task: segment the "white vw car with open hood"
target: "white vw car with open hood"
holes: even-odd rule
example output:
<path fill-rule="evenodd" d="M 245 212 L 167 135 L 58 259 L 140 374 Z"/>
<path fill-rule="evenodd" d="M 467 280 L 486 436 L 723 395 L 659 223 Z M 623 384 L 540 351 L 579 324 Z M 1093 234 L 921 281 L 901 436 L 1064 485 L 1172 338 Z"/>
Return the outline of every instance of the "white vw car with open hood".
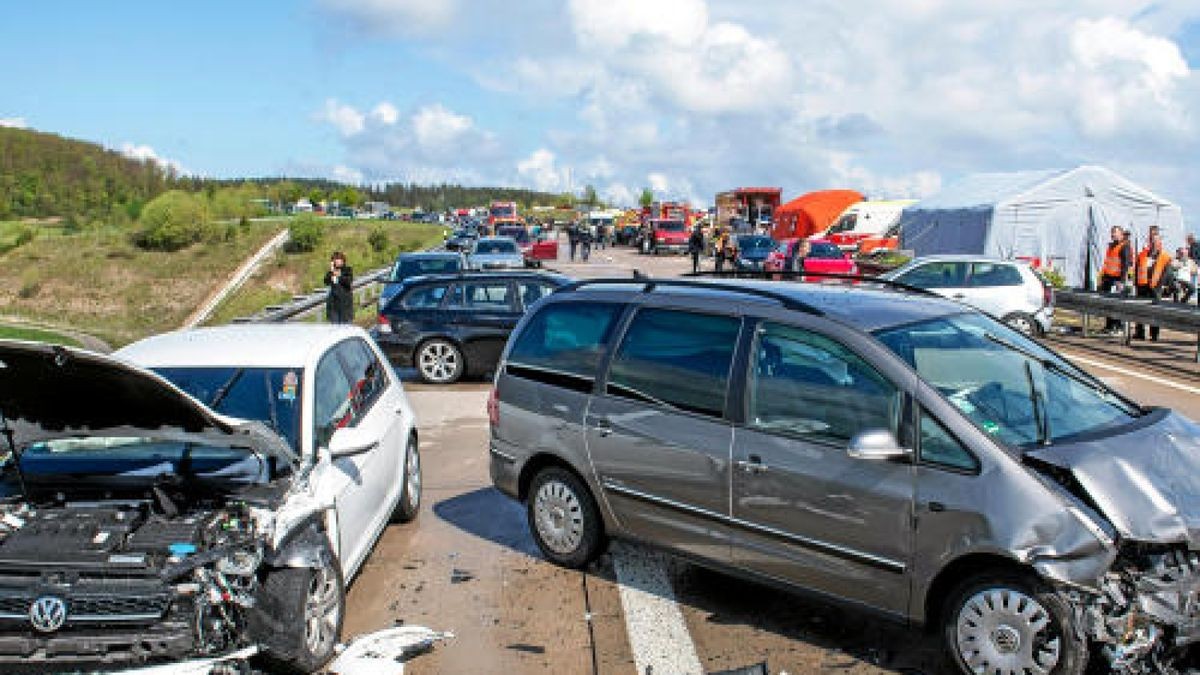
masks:
<path fill-rule="evenodd" d="M 148 338 L 111 357 L 60 347 L 0 340 L 0 664 L 39 664 L 48 671 L 108 668 L 257 651 L 273 669 L 302 673 L 317 670 L 332 657 L 344 616 L 346 580 L 355 575 L 388 521 L 414 519 L 420 504 L 420 467 L 414 418 L 398 378 L 364 332 L 351 326 L 253 325 L 187 331 Z"/>

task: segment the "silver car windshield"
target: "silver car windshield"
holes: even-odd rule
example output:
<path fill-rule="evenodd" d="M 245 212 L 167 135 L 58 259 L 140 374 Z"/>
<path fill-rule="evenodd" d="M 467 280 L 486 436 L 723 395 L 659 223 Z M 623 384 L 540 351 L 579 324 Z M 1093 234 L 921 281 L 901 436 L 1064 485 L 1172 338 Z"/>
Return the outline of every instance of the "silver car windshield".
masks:
<path fill-rule="evenodd" d="M 960 314 L 878 331 L 875 337 L 914 368 L 918 374 L 981 429 L 1007 445 L 1025 449 L 1048 445 L 1072 437 L 1121 426 L 1142 414 L 1140 409 L 1101 383 L 1032 340 L 981 314 Z"/>

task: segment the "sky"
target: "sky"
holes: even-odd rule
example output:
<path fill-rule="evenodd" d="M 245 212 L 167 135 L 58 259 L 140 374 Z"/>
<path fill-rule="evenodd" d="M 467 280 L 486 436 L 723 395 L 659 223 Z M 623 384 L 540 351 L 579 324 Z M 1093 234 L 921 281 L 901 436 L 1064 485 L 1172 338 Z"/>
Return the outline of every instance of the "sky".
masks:
<path fill-rule="evenodd" d="M 744 185 L 781 186 L 787 199 L 817 188 L 855 188 L 874 198 L 921 198 L 968 173 L 1104 165 L 1181 204 L 1189 226 L 1200 212 L 1200 1 L 1181 0 L 1141 3 L 1131 0 L 561 0 L 211 0 L 189 3 L 133 0 L 111 3 L 41 0 L 0 9 L 0 125 L 21 126 L 84 139 L 204 177 L 321 176 L 362 184 L 396 181 L 523 186 L 557 192 L 592 186 L 616 203 L 633 203 L 644 186 L 661 197 L 711 204 L 716 191 Z"/>

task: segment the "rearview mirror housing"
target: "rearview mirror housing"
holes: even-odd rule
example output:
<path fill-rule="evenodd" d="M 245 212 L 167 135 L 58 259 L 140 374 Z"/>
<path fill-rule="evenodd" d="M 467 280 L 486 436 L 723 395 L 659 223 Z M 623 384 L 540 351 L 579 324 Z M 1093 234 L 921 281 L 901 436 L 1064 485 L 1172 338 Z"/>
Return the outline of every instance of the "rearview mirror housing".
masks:
<path fill-rule="evenodd" d="M 359 428 L 345 427 L 336 430 L 331 436 L 329 444 L 329 452 L 332 457 L 342 457 L 351 456 L 367 452 L 378 446 L 378 439 Z"/>
<path fill-rule="evenodd" d="M 911 449 L 901 447 L 900 443 L 890 431 L 880 429 L 863 431 L 855 436 L 848 442 L 847 453 L 852 458 L 865 460 L 882 461 L 906 460 L 911 459 L 913 453 Z"/>

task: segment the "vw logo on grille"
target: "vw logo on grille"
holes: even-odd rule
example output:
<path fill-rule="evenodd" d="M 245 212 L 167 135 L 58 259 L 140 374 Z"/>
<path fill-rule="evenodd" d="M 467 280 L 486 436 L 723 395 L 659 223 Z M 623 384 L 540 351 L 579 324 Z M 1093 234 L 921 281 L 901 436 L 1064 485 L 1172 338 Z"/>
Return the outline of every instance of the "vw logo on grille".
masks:
<path fill-rule="evenodd" d="M 43 632 L 51 632 L 56 631 L 64 625 L 67 617 L 67 605 L 63 599 L 52 596 L 43 596 L 34 600 L 30 607 L 29 614 L 31 624 L 34 629 Z"/>

